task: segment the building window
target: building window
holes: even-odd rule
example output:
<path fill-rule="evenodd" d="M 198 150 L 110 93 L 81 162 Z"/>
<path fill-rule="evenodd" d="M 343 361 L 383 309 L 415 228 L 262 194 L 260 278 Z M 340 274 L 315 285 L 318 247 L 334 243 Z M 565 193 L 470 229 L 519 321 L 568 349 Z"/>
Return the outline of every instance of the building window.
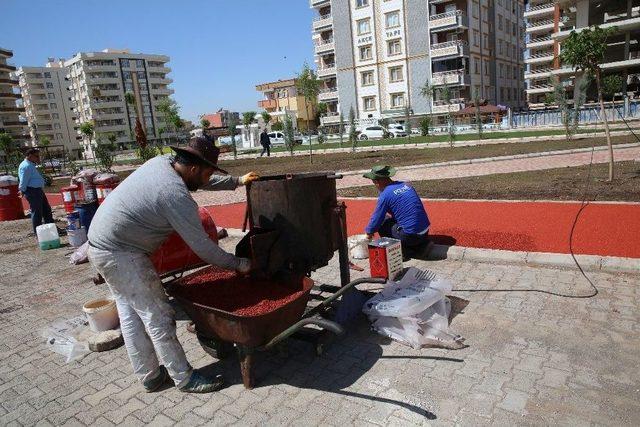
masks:
<path fill-rule="evenodd" d="M 49 72 L 44 72 L 44 78 L 51 78 L 51 73 Z"/>
<path fill-rule="evenodd" d="M 402 53 L 402 48 L 400 39 L 394 39 L 396 40 L 391 40 L 387 42 L 388 50 L 388 55 L 390 56 L 394 55 L 398 55 Z"/>
<path fill-rule="evenodd" d="M 400 25 L 399 13 L 400 12 L 396 11 L 395 12 L 391 12 L 386 14 L 385 16 L 386 28 L 390 28 L 399 27 Z"/>
<path fill-rule="evenodd" d="M 504 64 L 500 63 L 499 66 L 499 76 L 500 78 L 504 78 Z"/>
<path fill-rule="evenodd" d="M 137 61 L 136 59 L 136 64 L 137 68 L 143 68 L 144 66 L 144 60 L 140 59 L 138 59 Z"/>
<path fill-rule="evenodd" d="M 405 104 L 404 99 L 404 93 L 394 93 L 392 94 L 391 95 L 391 107 L 393 108 L 397 108 L 404 107 Z"/>
<path fill-rule="evenodd" d="M 371 32 L 370 20 L 369 18 L 357 21 L 357 31 L 358 35 L 362 35 L 367 34 Z"/>
<path fill-rule="evenodd" d="M 374 84 L 373 73 L 373 71 L 366 71 L 361 73 L 361 85 L 364 86 L 369 86 Z"/>
<path fill-rule="evenodd" d="M 498 28 L 501 32 L 503 29 L 503 16 L 500 14 L 498 14 Z"/>
<path fill-rule="evenodd" d="M 479 74 L 480 72 L 479 67 L 480 59 L 476 58 L 474 60 L 474 70 L 475 74 Z"/>
<path fill-rule="evenodd" d="M 371 96 L 373 97 L 364 97 L 363 100 L 363 109 L 366 111 L 371 111 L 376 109 L 375 106 L 375 97 Z"/>
<path fill-rule="evenodd" d="M 50 109 L 57 109 L 57 104 L 55 103 L 50 103 L 49 105 Z"/>
<path fill-rule="evenodd" d="M 499 40 L 498 43 L 499 51 L 499 55 L 503 55 L 503 40 Z"/>
<path fill-rule="evenodd" d="M 489 62 L 485 60 L 484 63 L 484 74 L 488 76 L 489 74 Z"/>
<path fill-rule="evenodd" d="M 126 68 L 130 67 L 129 60 L 127 59 L 121 59 L 121 66 L 124 67 L 128 67 Z"/>
<path fill-rule="evenodd" d="M 478 30 L 473 30 L 473 38 L 474 46 L 479 46 L 480 34 Z"/>
<path fill-rule="evenodd" d="M 55 99 L 55 94 L 53 93 L 49 93 L 47 94 L 48 98 L 49 99 Z"/>
<path fill-rule="evenodd" d="M 370 45 L 365 45 L 367 46 L 362 46 L 359 48 L 359 52 L 360 60 L 368 60 L 372 59 L 372 46 Z"/>
<path fill-rule="evenodd" d="M 479 4 L 474 0 L 473 4 L 472 5 L 472 15 L 474 18 L 478 18 L 479 16 Z"/>
<path fill-rule="evenodd" d="M 54 123 L 53 128 L 57 130 L 61 128 L 60 124 L 58 123 Z"/>
<path fill-rule="evenodd" d="M 46 82 L 46 88 L 51 89 L 53 88 L 53 83 L 49 82 Z"/>
<path fill-rule="evenodd" d="M 57 140 L 61 140 L 63 139 L 63 135 L 60 133 L 56 133 L 55 135 L 55 139 Z"/>
<path fill-rule="evenodd" d="M 394 67 L 390 67 L 389 70 L 389 78 L 390 82 L 400 82 L 404 80 L 403 75 L 403 67 L 401 66 L 398 66 Z"/>
<path fill-rule="evenodd" d="M 365 7 L 369 5 L 369 0 L 356 0 L 356 8 L 358 8 Z"/>
<path fill-rule="evenodd" d="M 59 119 L 59 114 L 57 113 L 52 113 L 52 119 Z"/>

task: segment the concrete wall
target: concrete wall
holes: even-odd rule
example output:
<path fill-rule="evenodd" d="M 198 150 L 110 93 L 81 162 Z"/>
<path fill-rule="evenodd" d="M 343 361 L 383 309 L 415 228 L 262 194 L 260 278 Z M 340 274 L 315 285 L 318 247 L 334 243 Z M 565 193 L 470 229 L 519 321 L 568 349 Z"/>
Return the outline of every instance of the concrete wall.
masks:
<path fill-rule="evenodd" d="M 408 80 L 410 108 L 412 109 L 414 114 L 424 114 L 430 112 L 431 106 L 427 100 L 420 93 L 421 89 L 427 81 L 431 73 L 431 61 L 429 56 L 430 44 L 430 37 L 428 24 L 429 10 L 428 2 L 421 0 L 405 0 L 406 20 L 406 45 L 408 57 L 407 76 Z"/>

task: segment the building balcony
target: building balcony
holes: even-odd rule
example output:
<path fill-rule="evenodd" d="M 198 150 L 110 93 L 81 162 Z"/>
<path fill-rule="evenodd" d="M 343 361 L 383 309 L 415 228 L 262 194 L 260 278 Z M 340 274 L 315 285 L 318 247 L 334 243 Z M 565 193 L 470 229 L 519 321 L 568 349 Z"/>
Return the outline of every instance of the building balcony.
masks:
<path fill-rule="evenodd" d="M 93 98 L 90 102 L 91 108 L 94 109 L 107 108 L 122 107 L 123 105 L 123 101 L 109 101 L 93 100 Z"/>
<path fill-rule="evenodd" d="M 536 37 L 532 37 L 527 34 L 526 47 L 530 49 L 535 48 L 539 48 L 549 46 L 553 46 L 554 42 L 552 36 L 549 34 Z"/>
<path fill-rule="evenodd" d="M 333 38 L 326 40 L 318 40 L 315 44 L 315 53 L 318 55 L 325 54 L 333 52 L 335 48 L 335 44 Z"/>
<path fill-rule="evenodd" d="M 447 103 L 435 101 L 432 105 L 431 114 L 445 114 L 448 112 L 455 112 L 460 111 L 463 107 L 462 102 L 457 102 Z"/>
<path fill-rule="evenodd" d="M 605 23 L 599 25 L 600 28 L 605 29 L 610 28 L 614 28 L 617 33 L 638 29 L 640 28 L 640 17 L 633 17 Z M 578 32 L 591 27 L 571 28 L 573 27 L 564 29 L 553 34 L 554 39 L 562 40 L 570 35 L 571 31 L 576 30 L 574 31 Z"/>
<path fill-rule="evenodd" d="M 0 56 L 4 57 L 9 58 L 13 56 L 13 52 L 11 50 L 3 49 L 5 48 L 0 48 Z"/>
<path fill-rule="evenodd" d="M 525 90 L 527 94 L 547 93 L 555 91 L 554 90 L 554 86 L 551 84 L 547 83 L 545 84 L 531 85 Z"/>
<path fill-rule="evenodd" d="M 12 65 L 4 63 L 0 63 L 0 71 L 11 72 L 16 71 L 16 67 Z"/>
<path fill-rule="evenodd" d="M 121 82 L 120 78 L 116 77 L 91 77 L 87 76 L 87 84 L 91 85 L 100 84 L 112 84 Z"/>
<path fill-rule="evenodd" d="M 310 7 L 314 8 L 319 7 L 326 6 L 330 5 L 330 0 L 310 0 Z"/>
<path fill-rule="evenodd" d="M 23 113 L 25 112 L 25 108 L 24 107 L 12 106 L 6 106 L 0 105 L 0 113 L 7 113 L 18 112 Z"/>
<path fill-rule="evenodd" d="M 3 121 L 1 125 L 6 128 L 12 127 L 10 128 L 21 128 L 26 126 L 29 124 L 25 121 L 18 121 L 12 120 L 14 121 Z"/>
<path fill-rule="evenodd" d="M 442 4 L 452 2 L 456 0 L 429 0 L 429 4 Z"/>
<path fill-rule="evenodd" d="M 8 92 L 0 92 L 0 99 L 21 99 L 22 97 L 22 95 L 18 93 Z"/>
<path fill-rule="evenodd" d="M 340 117 L 339 113 L 335 112 L 328 112 L 326 115 L 321 117 L 320 120 L 322 125 L 337 124 L 340 122 Z"/>
<path fill-rule="evenodd" d="M 553 51 L 548 51 L 546 52 L 539 52 L 534 54 L 530 54 L 529 56 L 524 58 L 524 63 L 529 64 L 540 64 L 552 62 L 554 59 L 554 55 Z"/>
<path fill-rule="evenodd" d="M 259 108 L 268 109 L 276 109 L 277 107 L 277 100 L 275 99 L 265 99 L 267 100 L 262 100 L 258 101 L 258 106 Z"/>
<path fill-rule="evenodd" d="M 158 88 L 156 89 L 151 89 L 151 93 L 155 94 L 156 95 L 172 95 L 174 92 L 174 90 L 170 88 Z"/>
<path fill-rule="evenodd" d="M 318 77 L 322 77 L 335 76 L 337 71 L 337 70 L 334 64 L 333 66 L 329 66 L 319 67 L 317 70 L 317 75 Z"/>
<path fill-rule="evenodd" d="M 468 20 L 466 15 L 460 10 L 455 10 L 457 11 L 448 12 L 431 16 L 429 20 L 430 31 L 443 31 L 460 28 L 468 28 Z"/>
<path fill-rule="evenodd" d="M 549 33 L 553 32 L 554 28 L 555 28 L 555 24 L 553 19 L 544 19 L 546 20 L 529 21 L 527 25 L 526 32 L 530 34 L 541 33 L 545 32 Z M 559 22 L 559 28 L 565 25 L 561 22 Z"/>
<path fill-rule="evenodd" d="M 122 93 L 120 89 L 96 89 L 96 93 L 92 92 L 92 96 L 104 96 L 102 97 L 111 96 L 118 96 Z"/>
<path fill-rule="evenodd" d="M 116 124 L 100 125 L 96 124 L 95 129 L 96 127 L 96 132 L 114 132 L 124 130 L 128 129 L 126 124 Z"/>
<path fill-rule="evenodd" d="M 452 57 L 461 56 L 467 56 L 469 53 L 469 49 L 468 44 L 464 41 L 452 41 L 450 42 L 431 44 L 430 55 L 432 59 L 448 59 Z"/>
<path fill-rule="evenodd" d="M 333 18 L 331 14 L 327 14 L 327 15 L 318 16 L 313 19 L 312 25 L 312 29 L 315 31 L 319 31 L 331 27 L 333 23 Z"/>
<path fill-rule="evenodd" d="M 323 101 L 334 100 L 338 98 L 338 91 L 337 87 L 333 88 L 327 88 L 321 89 L 320 93 L 318 95 L 318 101 Z"/>
<path fill-rule="evenodd" d="M 118 66 L 115 64 L 112 64 L 108 65 L 86 65 L 83 67 L 85 74 L 87 74 L 91 72 L 111 72 L 117 70 Z"/>
<path fill-rule="evenodd" d="M 528 6 L 524 13 L 524 18 L 535 18 L 550 15 L 552 15 L 555 9 L 555 2 L 550 2 L 532 6 Z"/>
<path fill-rule="evenodd" d="M 453 71 L 438 72 L 434 72 L 432 75 L 431 84 L 434 86 L 444 86 L 442 85 L 453 86 L 468 85 L 470 81 L 470 78 L 468 74 L 466 74 L 464 70 L 451 70 Z"/>
<path fill-rule="evenodd" d="M 530 70 L 526 72 L 525 71 L 524 78 L 526 80 L 535 79 L 546 78 L 550 77 L 552 75 L 553 69 L 546 67 L 542 67 L 544 68 L 538 68 Z"/>
<path fill-rule="evenodd" d="M 159 78 L 151 77 L 148 81 L 152 84 L 168 84 L 166 85 L 173 83 L 173 79 L 167 78 Z"/>
<path fill-rule="evenodd" d="M 19 84 L 19 80 L 11 78 L 0 78 L 0 84 L 8 84 L 13 86 L 17 86 Z"/>
<path fill-rule="evenodd" d="M 150 72 L 155 72 L 167 74 L 171 72 L 171 69 L 165 66 L 149 66 L 149 68 L 148 68 Z"/>

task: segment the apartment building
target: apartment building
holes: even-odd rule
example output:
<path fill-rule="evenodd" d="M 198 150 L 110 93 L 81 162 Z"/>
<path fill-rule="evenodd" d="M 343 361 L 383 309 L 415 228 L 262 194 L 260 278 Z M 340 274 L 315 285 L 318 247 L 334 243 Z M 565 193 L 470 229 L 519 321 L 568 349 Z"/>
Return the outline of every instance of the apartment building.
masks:
<path fill-rule="evenodd" d="M 64 64 L 64 59 L 49 58 L 45 66 L 33 67 L 20 67 L 16 74 L 22 94 L 31 141 L 33 145 L 41 144 L 46 137 L 52 146 L 58 146 L 63 145 L 68 153 L 73 158 L 79 158 L 82 148 L 76 138 L 75 124 L 66 77 L 68 71 Z"/>
<path fill-rule="evenodd" d="M 321 121 L 328 126 L 337 123 L 340 111 L 346 117 L 350 108 L 354 107 L 357 117 L 373 119 L 403 117 L 407 108 L 413 116 L 429 114 L 440 116 L 449 111 L 458 111 L 474 98 L 475 91 L 489 103 L 516 108 L 523 106 L 525 101 L 523 76 L 524 68 L 522 57 L 524 47 L 523 0 L 310 0 L 311 7 L 317 11 L 312 26 L 318 77 L 323 81 L 319 100 L 328 104 L 329 113 Z M 427 82 L 436 90 L 431 101 L 421 95 L 421 90 Z M 449 100 L 444 99 L 445 86 L 449 89 Z"/>
<path fill-rule="evenodd" d="M 581 89 L 580 81 L 576 81 L 575 72 L 567 65 L 561 63 L 562 44 L 572 31 L 597 26 L 616 29 L 615 34 L 609 38 L 605 63 L 601 65 L 604 74 L 620 74 L 623 78 L 623 85 L 620 89 L 622 95 L 637 96 L 640 89 L 640 47 L 637 42 L 640 38 L 640 0 L 601 1 L 585 0 L 529 0 L 524 14 L 526 21 L 526 64 L 527 100 L 530 108 L 544 108 L 547 94 L 554 92 L 554 85 L 558 83 L 565 87 L 568 92 L 568 98 L 573 99 Z M 596 101 L 595 89 L 593 83 L 587 88 L 586 101 Z"/>
<path fill-rule="evenodd" d="M 315 128 L 315 123 L 316 111 L 315 106 L 307 102 L 303 96 L 299 94 L 296 85 L 296 78 L 291 78 L 257 85 L 256 90 L 263 93 L 264 99 L 258 102 L 258 107 L 270 113 L 274 121 L 281 121 L 287 113 L 293 119 L 295 129 L 306 130 L 308 121 L 311 128 Z"/>
<path fill-rule="evenodd" d="M 26 132 L 26 123 L 20 119 L 20 115 L 24 113 L 24 107 L 19 105 L 22 98 L 21 94 L 14 91 L 18 86 L 18 80 L 14 78 L 13 74 L 17 68 L 6 61 L 14 55 L 11 50 L 0 48 L 0 133 L 6 133 L 11 135 L 17 145 L 23 145 Z"/>
<path fill-rule="evenodd" d="M 80 52 L 63 64 L 69 69 L 67 75 L 72 105 L 77 124 L 93 121 L 97 135 L 114 134 L 119 143 L 134 140 L 135 121 L 138 116 L 148 137 L 158 137 L 162 129 L 166 127 L 162 114 L 157 111 L 157 106 L 160 101 L 169 97 L 174 92 L 169 86 L 173 80 L 167 77 L 171 70 L 167 66 L 169 56 L 138 53 L 132 53 L 128 50 L 106 49 L 100 52 Z M 126 94 L 132 94 L 134 102 L 130 104 L 126 100 Z M 91 156 L 91 146 L 85 145 L 85 151 Z M 76 138 L 84 144 L 87 144 L 79 133 Z"/>
<path fill-rule="evenodd" d="M 238 112 L 232 112 L 228 110 L 224 109 L 219 109 L 216 113 L 205 114 L 201 116 L 201 120 L 204 119 L 208 120 L 211 128 L 227 128 L 232 119 L 235 119 L 236 123 L 240 123 L 240 116 Z"/>

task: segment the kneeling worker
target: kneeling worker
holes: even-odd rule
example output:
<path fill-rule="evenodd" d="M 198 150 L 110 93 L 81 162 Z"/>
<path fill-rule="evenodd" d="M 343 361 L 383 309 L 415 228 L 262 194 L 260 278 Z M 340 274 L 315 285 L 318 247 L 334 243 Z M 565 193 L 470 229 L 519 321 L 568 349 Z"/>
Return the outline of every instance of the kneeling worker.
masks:
<path fill-rule="evenodd" d="M 257 174 L 251 173 L 239 178 L 232 177 L 212 176 L 215 172 L 227 173 L 216 165 L 220 150 L 205 138 L 193 138 L 185 148 L 172 147 L 176 153 L 175 157 L 161 156 L 151 159 L 129 176 L 107 197 L 94 216 L 89 233 L 89 260 L 106 281 L 116 301 L 124 341 L 134 372 L 148 392 L 158 390 L 169 377 L 181 391 L 198 393 L 214 391 L 222 387 L 222 376 L 208 377 L 190 366 L 176 334 L 175 314 L 168 300 L 150 257 L 174 229 L 198 256 L 207 263 L 246 274 L 251 268 L 249 259 L 239 258 L 226 252 L 213 242 L 205 231 L 198 213 L 198 206 L 190 193 L 199 189 L 220 190 L 231 190 L 257 179 Z"/>
<path fill-rule="evenodd" d="M 415 189 L 407 183 L 390 179 L 396 174 L 395 168 L 388 166 L 376 166 L 363 176 L 372 180 L 380 193 L 378 198 L 377 205 L 365 230 L 368 238 L 372 239 L 377 231 L 381 237 L 390 237 L 400 240 L 405 252 L 419 249 L 427 243 L 430 222 L 424 207 Z"/>

